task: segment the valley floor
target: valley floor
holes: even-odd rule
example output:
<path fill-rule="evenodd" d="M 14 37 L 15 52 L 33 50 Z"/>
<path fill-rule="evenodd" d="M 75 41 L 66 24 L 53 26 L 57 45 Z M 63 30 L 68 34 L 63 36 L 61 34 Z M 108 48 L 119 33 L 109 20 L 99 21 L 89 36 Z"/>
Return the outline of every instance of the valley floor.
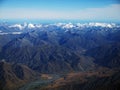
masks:
<path fill-rule="evenodd" d="M 73 72 L 68 74 L 56 75 L 58 74 L 48 75 L 49 76 L 52 78 L 46 78 L 45 80 L 45 78 L 38 80 L 35 81 L 27 84 L 20 88 L 18 89 L 21 90 L 119 90 L 120 88 L 119 89 L 120 81 L 120 71 L 115 69 L 113 70 L 112 70 L 105 68 L 103 70 L 103 68 L 96 71 L 79 72 L 74 72 L 73 74 Z"/>
<path fill-rule="evenodd" d="M 50 84 L 51 83 L 60 78 L 60 75 L 54 74 L 50 74 L 52 75 L 47 75 L 50 77 L 44 77 L 38 80 L 36 80 L 33 82 L 28 83 L 23 86 L 18 89 L 20 90 L 37 90 L 37 87 L 39 89 Z"/>

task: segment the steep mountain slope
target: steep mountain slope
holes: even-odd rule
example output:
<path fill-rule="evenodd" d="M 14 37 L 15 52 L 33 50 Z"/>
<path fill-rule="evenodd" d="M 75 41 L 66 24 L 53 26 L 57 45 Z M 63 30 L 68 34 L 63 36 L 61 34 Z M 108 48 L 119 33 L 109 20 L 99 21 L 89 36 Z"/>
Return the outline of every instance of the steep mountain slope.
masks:
<path fill-rule="evenodd" d="M 87 54 L 88 55 L 93 57 L 94 59 L 95 57 L 95 61 L 93 61 L 101 66 L 104 66 L 112 68 L 119 67 L 120 67 L 120 43 L 112 43 L 112 44 L 101 46 L 91 49 L 86 52 Z"/>
<path fill-rule="evenodd" d="M 20 37 L 20 35 L 0 35 L 0 52 L 2 48 L 2 47 L 12 40 L 18 37 Z"/>
<path fill-rule="evenodd" d="M 90 54 L 84 54 L 86 53 L 90 51 L 91 51 L 92 48 L 102 47 L 110 44 L 119 42 L 119 40 L 117 40 L 116 41 L 115 36 L 118 36 L 119 31 L 119 27 L 109 27 L 107 28 L 102 26 L 96 27 L 98 26 L 91 26 L 91 23 L 89 26 L 79 27 L 75 25 L 73 27 L 69 28 L 63 27 L 65 25 L 60 26 L 50 25 L 38 28 L 39 27 L 30 28 L 30 29 L 26 27 L 25 29 L 26 31 L 27 28 L 28 32 L 20 34 L 20 37 L 17 37 L 9 42 L 5 45 L 3 47 L 0 54 L 0 58 L 3 59 L 7 60 L 8 62 L 12 62 L 24 64 L 30 67 L 31 69 L 46 73 L 62 72 L 79 71 L 84 71 L 92 69 L 94 69 L 97 63 L 96 63 L 98 59 Z M 107 52 L 104 51 L 108 48 L 105 48 L 105 50 L 103 49 L 102 48 L 103 52 L 100 53 L 103 55 L 107 54 L 106 55 L 114 57 L 113 54 L 108 55 Z M 94 55 L 98 53 L 96 52 L 94 53 L 94 49 L 93 52 Z M 101 59 L 102 64 L 107 63 L 107 61 L 103 63 Z M 113 38 L 109 38 L 109 36 L 113 36 Z M 100 56 L 103 60 L 104 62 L 104 59 Z M 97 50 L 98 52 L 100 51 L 98 50 Z M 119 62 L 118 65 L 119 67 Z M 82 27 L 82 31 L 81 29 Z"/>
<path fill-rule="evenodd" d="M 0 89 L 3 90 L 15 90 L 19 87 L 23 85 L 28 82 L 36 79 L 40 76 L 39 73 L 37 73 L 27 67 L 27 66 L 19 64 L 11 64 L 4 61 L 0 61 Z"/>
<path fill-rule="evenodd" d="M 21 39 L 18 39 L 9 43 L 4 47 L 2 52 L 1 55 L 3 58 L 7 59 L 8 62 L 13 62 L 25 64 L 32 68 L 33 69 L 42 72 L 52 73 L 53 72 L 64 72 L 76 70 L 80 70 L 80 71 L 89 69 L 94 68 L 93 59 L 91 58 L 80 55 L 78 55 L 74 52 L 70 50 L 69 49 L 58 45 L 54 43 L 54 45 L 52 42 L 52 44 L 48 41 L 47 41 L 37 38 L 33 41 L 36 43 L 31 42 L 30 39 L 25 39 L 25 37 Z"/>
<path fill-rule="evenodd" d="M 51 83 L 50 86 L 43 88 L 46 90 L 86 90 L 90 89 L 95 90 L 110 90 L 119 89 L 120 81 L 120 76 L 119 72 L 114 74 L 114 69 L 115 67 L 118 71 L 120 67 L 120 27 L 119 25 L 103 23 L 95 23 L 81 24 L 79 23 L 75 24 L 69 23 L 65 24 L 61 23 L 57 24 L 52 24 L 46 25 L 48 24 L 38 25 L 40 24 L 23 24 L 7 25 L 3 25 L 5 26 L 0 25 L 0 61 L 0 89 L 7 90 L 13 90 L 26 83 L 35 79 L 40 75 L 34 71 L 37 71 L 41 73 L 45 73 L 54 74 L 54 75 L 59 74 L 59 75 L 74 72 L 81 72 L 77 74 L 77 75 L 73 73 L 72 77 L 69 74 L 57 80 L 52 82 L 48 80 L 47 82 Z M 43 86 L 38 83 L 44 83 L 44 80 L 37 83 L 39 90 L 39 86 Z M 113 69 L 112 71 L 105 68 L 105 67 Z M 103 68 L 99 73 L 98 68 Z M 45 85 L 49 85 L 46 82 Z M 6 61 L 1 61 L 3 59 Z"/>

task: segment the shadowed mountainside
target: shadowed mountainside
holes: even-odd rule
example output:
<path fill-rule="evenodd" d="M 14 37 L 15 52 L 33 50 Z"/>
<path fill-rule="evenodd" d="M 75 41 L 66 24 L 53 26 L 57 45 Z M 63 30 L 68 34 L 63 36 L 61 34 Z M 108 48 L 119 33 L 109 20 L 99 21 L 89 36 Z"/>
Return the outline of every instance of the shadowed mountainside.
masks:
<path fill-rule="evenodd" d="M 73 24 L 69 24 L 53 25 L 52 24 L 48 25 L 41 25 L 38 28 L 36 24 L 31 24 L 35 28 L 29 28 L 28 26 L 20 25 L 19 26 L 23 27 L 22 30 L 18 27 L 14 27 L 10 28 L 10 26 L 5 26 L 5 28 L 2 27 L 0 33 L 0 60 L 6 60 L 0 62 L 0 88 L 4 90 L 11 90 L 15 89 L 24 84 L 35 79 L 40 76 L 35 71 L 46 75 L 49 74 L 59 74 L 58 76 L 62 74 L 66 74 L 60 78 L 52 82 L 51 83 L 48 79 L 47 84 L 41 81 L 36 81 L 38 86 L 35 90 L 38 88 L 44 84 L 46 85 L 44 89 L 47 90 L 86 90 L 90 89 L 95 90 L 111 90 L 109 89 L 115 90 L 119 89 L 120 80 L 120 76 L 119 72 L 114 72 L 115 69 L 119 70 L 120 66 L 120 25 L 102 23 L 102 24 L 97 23 L 95 24 Z M 98 72 L 98 68 L 104 68 Z M 75 72 L 81 72 L 79 73 L 75 75 Z M 72 75 L 69 73 L 74 72 Z M 40 82 L 42 84 L 38 85 Z"/>
<path fill-rule="evenodd" d="M 4 61 L 0 61 L 0 89 L 3 90 L 13 90 L 21 86 L 30 81 L 37 79 L 38 76 L 39 78 L 40 74 L 35 72 L 26 66 L 25 65 L 17 64 L 11 64 Z"/>

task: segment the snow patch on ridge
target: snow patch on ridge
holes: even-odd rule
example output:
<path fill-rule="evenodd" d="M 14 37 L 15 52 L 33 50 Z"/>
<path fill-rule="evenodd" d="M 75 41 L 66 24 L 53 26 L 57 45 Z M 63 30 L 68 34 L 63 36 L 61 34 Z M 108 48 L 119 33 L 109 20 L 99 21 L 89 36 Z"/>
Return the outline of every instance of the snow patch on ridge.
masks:
<path fill-rule="evenodd" d="M 76 27 L 71 23 L 67 23 L 69 24 L 65 24 L 62 28 L 68 28 L 66 29 L 71 28 Z"/>
<path fill-rule="evenodd" d="M 120 27 L 120 25 L 113 23 L 103 23 L 95 22 L 97 23 L 91 22 L 89 23 L 73 23 L 75 24 L 71 23 L 62 23 L 48 24 L 31 24 L 33 23 L 26 24 L 28 23 L 21 24 L 17 24 L 11 25 L 8 27 L 13 28 L 20 28 L 18 29 L 23 30 L 25 28 L 31 29 L 38 28 L 43 28 L 41 27 L 46 28 L 55 27 L 53 26 L 59 27 L 65 29 L 69 29 L 74 28 L 78 29 L 79 28 L 83 28 L 88 27 L 86 28 L 92 27 L 96 27 L 109 28 Z"/>
<path fill-rule="evenodd" d="M 21 34 L 23 32 L 12 32 L 12 34 Z"/>
<path fill-rule="evenodd" d="M 111 28 L 115 25 L 112 24 L 104 23 L 89 23 L 89 26 L 94 26 L 98 27 L 98 26 L 102 27 L 106 27 Z"/>
<path fill-rule="evenodd" d="M 30 28 L 35 28 L 34 24 L 30 23 L 28 24 L 28 28 L 32 29 Z"/>
<path fill-rule="evenodd" d="M 11 28 L 19 28 L 21 31 L 23 28 L 24 27 L 20 24 L 17 24 L 9 26 Z"/>

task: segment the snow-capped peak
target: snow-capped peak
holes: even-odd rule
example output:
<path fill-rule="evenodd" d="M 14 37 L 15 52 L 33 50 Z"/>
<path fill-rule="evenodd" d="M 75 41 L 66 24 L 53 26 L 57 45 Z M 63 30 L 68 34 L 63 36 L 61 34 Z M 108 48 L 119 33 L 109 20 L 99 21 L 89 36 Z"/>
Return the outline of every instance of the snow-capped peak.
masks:
<path fill-rule="evenodd" d="M 76 27 L 71 23 L 67 23 L 69 24 L 65 24 L 62 28 L 71 28 Z"/>
<path fill-rule="evenodd" d="M 54 24 L 58 27 L 60 27 L 68 29 L 68 28 L 81 27 L 101 27 L 106 28 L 104 27 L 108 28 L 112 28 L 116 26 L 116 24 L 112 23 L 101 23 L 97 22 L 95 23 L 92 22 L 88 23 L 78 23 L 74 24 L 70 23 L 60 23 Z"/>
<path fill-rule="evenodd" d="M 9 26 L 11 29 L 12 27 L 15 28 L 13 27 L 18 28 L 21 30 L 23 29 L 23 26 L 20 24 L 17 24 Z"/>
<path fill-rule="evenodd" d="M 59 27 L 63 26 L 64 25 L 66 24 L 64 23 L 55 23 L 57 24 L 53 24 Z"/>
<path fill-rule="evenodd" d="M 26 22 L 23 24 L 15 24 L 8 26 L 11 28 L 18 28 L 20 30 L 24 30 L 25 28 L 28 29 L 26 28 L 31 29 L 37 28 L 35 29 L 40 28 L 50 28 L 55 26 L 65 29 L 70 29 L 74 28 L 75 29 L 84 28 L 88 27 L 86 28 L 98 27 L 105 28 L 109 28 L 120 27 L 120 25 L 119 24 L 111 23 L 101 23 L 97 22 L 83 23 L 73 23 L 75 24 L 71 23 L 62 23 L 48 24 L 38 24 L 26 23 Z"/>
<path fill-rule="evenodd" d="M 28 28 L 32 29 L 30 28 L 35 28 L 34 24 L 30 23 L 28 24 Z"/>
<path fill-rule="evenodd" d="M 115 24 L 113 22 L 112 24 L 106 23 L 100 23 L 96 22 L 98 23 L 89 23 L 89 26 L 93 26 L 98 27 L 98 26 L 103 27 L 111 28 L 115 26 Z"/>

